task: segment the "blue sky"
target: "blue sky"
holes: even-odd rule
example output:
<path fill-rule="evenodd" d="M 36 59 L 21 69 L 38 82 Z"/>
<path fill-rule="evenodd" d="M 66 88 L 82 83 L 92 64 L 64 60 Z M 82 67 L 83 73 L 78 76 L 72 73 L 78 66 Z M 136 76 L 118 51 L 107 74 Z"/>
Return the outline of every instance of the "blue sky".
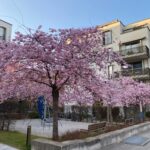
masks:
<path fill-rule="evenodd" d="M 94 26 L 108 22 L 117 19 L 121 20 L 124 24 L 128 24 L 133 22 L 147 18 L 150 18 L 150 0 L 0 0 L 0 19 L 10 22 L 13 26 L 13 36 L 15 31 L 19 31 L 24 32 L 23 25 L 35 29 L 41 24 L 46 32 L 50 28 L 56 28 L 87 27 Z"/>

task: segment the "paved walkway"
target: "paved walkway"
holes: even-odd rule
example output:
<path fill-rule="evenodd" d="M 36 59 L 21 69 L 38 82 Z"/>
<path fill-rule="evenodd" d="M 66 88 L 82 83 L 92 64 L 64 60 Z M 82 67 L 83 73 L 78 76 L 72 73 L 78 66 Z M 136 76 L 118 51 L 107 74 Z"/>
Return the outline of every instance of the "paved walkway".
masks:
<path fill-rule="evenodd" d="M 132 145 L 130 144 L 124 144 L 123 142 L 118 144 L 114 144 L 104 147 L 106 148 L 102 148 L 99 150 L 150 150 L 150 142 L 143 146 Z M 139 135 L 145 137 L 150 138 L 150 131 L 146 132 Z"/>
<path fill-rule="evenodd" d="M 0 144 L 0 150 L 16 150 L 18 149 L 8 146 L 9 145 Z"/>

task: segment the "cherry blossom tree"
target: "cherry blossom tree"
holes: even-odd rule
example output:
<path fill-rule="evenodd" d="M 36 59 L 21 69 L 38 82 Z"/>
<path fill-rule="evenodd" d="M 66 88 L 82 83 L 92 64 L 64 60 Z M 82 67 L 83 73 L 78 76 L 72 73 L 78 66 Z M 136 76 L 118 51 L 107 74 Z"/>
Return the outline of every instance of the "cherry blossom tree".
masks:
<path fill-rule="evenodd" d="M 149 85 L 141 82 L 140 83 L 136 83 L 133 85 L 133 89 L 132 92 L 131 92 L 134 98 L 133 102 L 131 102 L 139 105 L 140 114 L 139 115 L 141 116 L 139 116 L 142 122 L 144 118 L 143 110 L 143 106 L 145 106 L 145 105 L 150 103 L 150 96 L 149 92 L 150 88 Z"/>
<path fill-rule="evenodd" d="M 143 111 L 142 107 L 145 105 L 150 103 L 150 96 L 149 92 L 150 88 L 149 84 L 144 83 L 135 81 L 130 77 L 123 77 L 119 78 L 103 81 L 104 82 L 102 87 L 100 88 L 98 88 L 98 92 L 95 94 L 99 94 L 98 97 L 102 97 L 101 98 L 103 101 L 103 105 L 107 106 L 107 121 L 111 124 L 113 120 L 112 115 L 112 107 L 116 106 L 123 107 L 128 107 L 132 105 L 139 105 L 139 109 L 141 114 L 143 113 Z M 102 85 L 102 82 L 101 83 Z"/>
<path fill-rule="evenodd" d="M 107 106 L 107 123 L 108 121 L 111 125 L 113 121 L 112 112 L 112 107 L 116 106 L 118 102 L 117 99 L 118 101 L 117 96 L 119 91 L 118 86 L 118 84 L 115 79 L 113 80 L 111 80 L 105 81 L 105 86 L 103 86 L 104 89 L 103 90 L 102 97 L 103 101 L 103 105 Z"/>
<path fill-rule="evenodd" d="M 149 95 L 150 85 L 148 83 L 138 82 L 132 79 L 133 78 L 125 77 L 124 77 L 119 79 L 120 87 L 120 93 L 122 94 L 118 94 L 118 95 L 120 102 L 121 105 L 127 107 L 131 105 L 139 105 L 139 109 L 141 114 L 143 113 L 143 106 L 149 104 L 150 102 L 150 93 Z"/>
<path fill-rule="evenodd" d="M 18 32 L 13 42 L 7 43 L 0 43 L 0 57 L 1 61 L 0 66 L 1 76 L 3 79 L 3 83 L 11 83 L 12 87 L 10 87 L 10 93 L 16 94 L 21 96 L 36 95 L 42 94 L 51 95 L 48 97 L 52 97 L 53 111 L 53 139 L 56 140 L 58 139 L 58 105 L 61 100 L 60 96 L 63 96 L 63 93 L 69 89 L 69 85 L 73 87 L 73 92 L 77 97 L 77 90 L 75 93 L 76 88 L 84 90 L 85 89 L 89 92 L 93 93 L 97 91 L 98 86 L 97 83 L 100 83 L 105 76 L 104 73 L 108 63 L 113 62 L 121 63 L 123 62 L 119 55 L 111 50 L 106 49 L 102 45 L 102 33 L 95 28 L 76 29 L 72 29 L 58 30 L 51 29 L 49 33 L 43 32 L 40 27 L 33 33 L 30 30 L 30 34 L 24 35 Z M 87 101 L 91 102 L 91 95 L 85 97 Z M 5 84 L 5 93 L 8 86 L 9 85 Z M 84 99 L 80 99 L 81 103 Z M 22 90 L 23 94 L 20 94 Z M 62 97 L 62 103 L 64 100 Z"/>

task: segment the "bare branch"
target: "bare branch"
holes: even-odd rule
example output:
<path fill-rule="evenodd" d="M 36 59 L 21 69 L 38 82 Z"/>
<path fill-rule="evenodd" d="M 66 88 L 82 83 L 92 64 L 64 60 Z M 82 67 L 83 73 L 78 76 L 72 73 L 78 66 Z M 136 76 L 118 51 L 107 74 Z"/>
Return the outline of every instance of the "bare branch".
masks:
<path fill-rule="evenodd" d="M 62 88 L 65 83 L 68 83 L 66 82 L 70 79 L 69 78 L 68 76 L 65 81 L 62 83 L 58 89 L 59 90 Z"/>
<path fill-rule="evenodd" d="M 50 74 L 49 69 L 47 65 L 48 64 L 45 64 L 45 68 L 47 72 L 47 76 L 49 80 L 49 84 L 52 85 L 51 77 Z"/>
<path fill-rule="evenodd" d="M 58 69 L 55 75 L 55 85 L 56 83 L 57 77 L 59 73 Z"/>
<path fill-rule="evenodd" d="M 53 87 L 47 83 L 43 82 L 44 81 L 39 81 L 34 79 L 30 79 L 31 81 L 41 84 L 47 85 L 49 87 Z"/>

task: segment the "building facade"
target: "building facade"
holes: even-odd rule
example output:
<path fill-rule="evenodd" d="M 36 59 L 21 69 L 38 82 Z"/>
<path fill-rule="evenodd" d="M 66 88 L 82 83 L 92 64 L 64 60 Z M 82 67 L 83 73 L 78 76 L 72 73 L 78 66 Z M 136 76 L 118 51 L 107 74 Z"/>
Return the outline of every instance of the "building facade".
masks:
<path fill-rule="evenodd" d="M 103 31 L 103 45 L 108 48 L 112 49 L 115 51 L 120 53 L 123 58 L 129 65 L 128 67 L 126 66 L 119 66 L 115 64 L 111 64 L 108 69 L 109 69 L 109 74 L 114 77 L 117 77 L 121 75 L 126 76 L 130 76 L 137 80 L 148 81 L 150 78 L 150 19 L 146 19 L 141 21 L 127 25 L 125 26 L 121 21 L 117 20 L 111 22 L 97 27 L 101 30 Z"/>
<path fill-rule="evenodd" d="M 0 19 L 0 40 L 9 41 L 11 40 L 11 36 L 12 26 L 11 24 Z"/>

